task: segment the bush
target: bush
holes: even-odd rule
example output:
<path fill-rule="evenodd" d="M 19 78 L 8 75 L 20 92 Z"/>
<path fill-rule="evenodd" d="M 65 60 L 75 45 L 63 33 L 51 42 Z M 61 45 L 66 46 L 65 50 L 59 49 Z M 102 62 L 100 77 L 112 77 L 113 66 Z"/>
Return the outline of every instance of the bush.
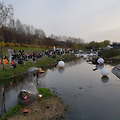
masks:
<path fill-rule="evenodd" d="M 17 43 L 14 44 L 15 47 L 19 47 L 21 45 Z"/>
<path fill-rule="evenodd" d="M 99 52 L 99 56 L 109 58 L 113 57 L 118 56 L 120 55 L 120 50 L 116 49 L 106 49 L 108 50 L 103 50 Z"/>
<path fill-rule="evenodd" d="M 7 42 L 5 46 L 8 47 L 14 47 L 14 43 Z"/>
<path fill-rule="evenodd" d="M 31 46 L 27 44 L 23 44 L 23 47 L 29 47 Z"/>
<path fill-rule="evenodd" d="M 6 43 L 4 42 L 2 42 L 2 47 L 5 47 L 6 45 Z"/>

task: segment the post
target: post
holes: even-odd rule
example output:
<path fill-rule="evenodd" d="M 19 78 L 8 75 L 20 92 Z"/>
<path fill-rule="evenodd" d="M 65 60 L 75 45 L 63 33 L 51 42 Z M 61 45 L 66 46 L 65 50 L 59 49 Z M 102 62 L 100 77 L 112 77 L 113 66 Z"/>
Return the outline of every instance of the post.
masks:
<path fill-rule="evenodd" d="M 2 44 L 3 38 L 4 37 L 0 36 L 1 48 L 1 58 L 2 68 L 5 69 L 4 66 L 3 61 L 3 57 Z"/>

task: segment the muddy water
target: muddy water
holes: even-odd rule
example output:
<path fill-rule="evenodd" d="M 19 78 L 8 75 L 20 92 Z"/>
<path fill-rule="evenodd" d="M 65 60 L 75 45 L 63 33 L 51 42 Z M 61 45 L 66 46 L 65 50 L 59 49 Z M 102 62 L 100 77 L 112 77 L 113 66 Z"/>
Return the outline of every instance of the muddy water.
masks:
<path fill-rule="evenodd" d="M 65 64 L 65 68 L 63 69 L 58 69 L 58 67 L 52 68 L 54 69 L 49 69 L 43 74 L 38 76 L 34 75 L 30 77 L 25 77 L 24 80 L 15 82 L 15 85 L 11 83 L 5 86 L 0 86 L 0 109 L 1 113 L 5 113 L 3 112 L 6 111 L 11 107 L 17 103 L 17 96 L 19 92 L 27 86 L 28 80 L 32 82 L 38 87 L 44 87 L 49 88 L 54 92 L 58 94 L 63 100 L 65 104 L 67 104 L 70 108 L 70 110 L 65 119 L 66 120 L 119 120 L 120 118 L 120 79 L 115 76 L 115 75 L 111 73 L 111 68 L 112 70 L 113 66 L 107 65 L 101 66 L 97 66 L 87 62 L 84 60 L 76 60 L 78 61 L 73 61 Z M 102 68 L 106 68 L 109 70 L 109 74 L 107 78 L 102 78 L 101 71 Z"/>

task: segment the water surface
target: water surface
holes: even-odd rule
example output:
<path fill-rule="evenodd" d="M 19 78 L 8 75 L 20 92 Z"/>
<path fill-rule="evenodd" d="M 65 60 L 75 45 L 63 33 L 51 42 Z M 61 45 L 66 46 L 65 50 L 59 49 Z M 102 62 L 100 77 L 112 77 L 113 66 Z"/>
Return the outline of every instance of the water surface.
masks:
<path fill-rule="evenodd" d="M 56 93 L 63 99 L 64 103 L 70 106 L 70 110 L 65 119 L 66 120 L 120 120 L 120 79 L 115 76 L 115 75 L 111 73 L 111 69 L 115 66 L 107 65 L 105 65 L 102 67 L 100 65 L 96 71 L 96 65 L 89 63 L 84 60 L 79 59 L 79 60 L 70 62 L 65 64 L 65 68 L 63 70 L 56 67 L 52 69 L 48 69 L 44 74 L 38 76 L 34 75 L 33 74 L 31 78 L 27 77 L 23 80 L 21 82 L 15 83 L 15 84 L 14 88 L 11 84 L 7 85 L 7 87 L 3 86 L 0 87 L 1 91 L 0 96 L 1 100 L 0 101 L 0 110 L 2 111 L 7 110 L 12 106 L 17 103 L 17 96 L 20 91 L 25 88 L 28 82 L 28 79 L 31 79 L 31 83 L 32 81 L 36 86 L 37 87 L 44 87 L 49 88 L 54 92 Z M 109 74 L 107 78 L 102 78 L 101 72 L 101 68 L 105 68 L 109 70 Z M 3 97 L 3 91 L 5 91 L 5 97 Z M 5 106 L 2 105 L 4 104 Z"/>
<path fill-rule="evenodd" d="M 58 72 L 60 71 L 56 68 L 52 69 L 53 70 L 48 70 L 46 76 L 39 81 L 43 84 L 42 85 L 48 88 L 52 88 L 57 90 L 58 94 L 69 107 L 70 105 L 70 111 L 65 120 L 119 120 L 120 118 L 120 79 L 115 76 L 111 73 L 111 69 L 114 67 L 109 65 L 104 65 L 104 67 L 99 66 L 97 70 L 94 71 L 93 69 L 96 68 L 96 65 L 90 64 L 83 60 L 77 60 L 79 61 L 74 61 L 67 64 L 63 72 Z M 109 70 L 109 73 L 108 78 L 102 78 L 101 71 L 102 68 L 105 68 Z"/>

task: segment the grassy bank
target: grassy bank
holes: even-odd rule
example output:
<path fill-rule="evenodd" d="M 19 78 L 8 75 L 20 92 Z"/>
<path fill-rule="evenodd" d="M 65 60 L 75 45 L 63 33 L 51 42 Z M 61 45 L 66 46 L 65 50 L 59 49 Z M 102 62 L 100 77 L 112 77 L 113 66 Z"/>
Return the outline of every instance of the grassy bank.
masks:
<path fill-rule="evenodd" d="M 63 118 L 65 114 L 66 109 L 67 110 L 65 106 L 61 100 L 60 98 L 59 98 L 55 95 L 51 94 L 51 91 L 49 89 L 45 88 L 38 88 L 39 94 L 42 94 L 43 97 L 38 99 L 38 100 L 29 105 L 26 105 L 26 106 L 19 103 L 8 111 L 0 120 L 27 120 L 25 119 L 31 120 L 35 119 L 37 120 L 37 119 L 41 120 L 42 119 L 49 120 L 50 118 L 52 119 Z M 25 117 L 22 111 L 24 109 L 28 109 L 29 111 L 26 115 Z"/>
<path fill-rule="evenodd" d="M 10 117 L 13 117 L 17 115 L 20 115 L 22 110 L 24 107 L 25 106 L 20 103 L 19 103 L 13 107 L 7 112 L 6 112 L 0 120 L 6 120 Z M 46 98 L 50 96 L 53 96 L 50 91 L 49 89 L 45 88 L 37 88 L 39 92 L 39 94 L 42 94 L 44 99 L 45 98 Z"/>
<path fill-rule="evenodd" d="M 118 49 L 105 49 L 107 50 L 103 50 L 99 52 L 99 56 L 103 58 L 104 58 L 105 62 L 113 65 L 116 65 L 120 63 L 119 60 L 120 62 L 120 50 Z"/>
<path fill-rule="evenodd" d="M 118 49 L 105 49 L 107 50 L 103 50 L 99 52 L 99 56 L 106 58 L 115 59 L 120 60 L 120 50 Z"/>
<path fill-rule="evenodd" d="M 23 105 L 19 103 L 9 110 L 0 120 L 26 120 L 26 116 L 23 115 L 22 110 L 25 108 L 29 109 L 30 111 L 27 115 L 27 119 L 35 119 L 33 118 L 40 119 L 52 119 L 63 118 L 66 110 L 65 106 L 60 98 L 59 98 L 55 95 L 51 94 L 50 90 L 45 88 L 38 88 L 39 93 L 43 96 L 41 100 L 41 98 L 37 101 L 31 105 L 29 106 L 23 106 Z M 26 74 L 29 67 L 40 67 L 44 70 L 50 68 L 51 68 L 57 65 L 60 60 L 67 61 L 69 61 L 77 58 L 72 54 L 66 54 L 64 55 L 56 56 L 56 58 L 48 57 L 46 56 L 43 58 L 38 59 L 36 62 L 32 61 L 25 61 L 25 64 L 21 65 L 17 64 L 17 66 L 15 69 L 10 66 L 11 65 L 6 65 L 4 70 L 2 69 L 0 69 L 0 83 L 3 84 L 7 82 L 10 82 L 11 78 L 10 80 L 11 77 L 15 79 L 15 78 L 19 78 L 16 76 L 21 76 L 19 77 L 25 76 L 25 72 Z M 37 109 L 37 113 L 36 111 Z"/>
<path fill-rule="evenodd" d="M 17 46 L 19 47 L 3 47 L 3 54 L 4 56 L 8 54 L 8 49 L 11 49 L 17 52 L 20 50 L 24 50 L 25 53 L 38 52 L 42 51 L 46 51 L 48 49 L 44 47 L 41 48 L 40 46 L 33 46 L 27 47 L 23 47 Z"/>
<path fill-rule="evenodd" d="M 45 70 L 45 69 L 50 68 L 51 68 L 57 65 L 58 61 L 62 60 L 65 61 L 69 61 L 76 58 L 73 54 L 64 54 L 66 55 L 56 56 L 56 58 L 53 58 L 45 56 L 44 58 L 41 58 L 36 61 L 37 62 L 31 61 L 25 61 L 25 65 L 24 63 L 23 65 L 17 64 L 17 67 L 16 68 L 12 68 L 11 65 L 6 64 L 5 67 L 4 71 L 3 69 L 0 69 L 0 82 L 10 81 L 9 80 L 9 78 L 14 77 L 20 75 L 22 75 L 26 73 L 29 67 L 36 67 L 40 68 L 40 67 Z"/>

